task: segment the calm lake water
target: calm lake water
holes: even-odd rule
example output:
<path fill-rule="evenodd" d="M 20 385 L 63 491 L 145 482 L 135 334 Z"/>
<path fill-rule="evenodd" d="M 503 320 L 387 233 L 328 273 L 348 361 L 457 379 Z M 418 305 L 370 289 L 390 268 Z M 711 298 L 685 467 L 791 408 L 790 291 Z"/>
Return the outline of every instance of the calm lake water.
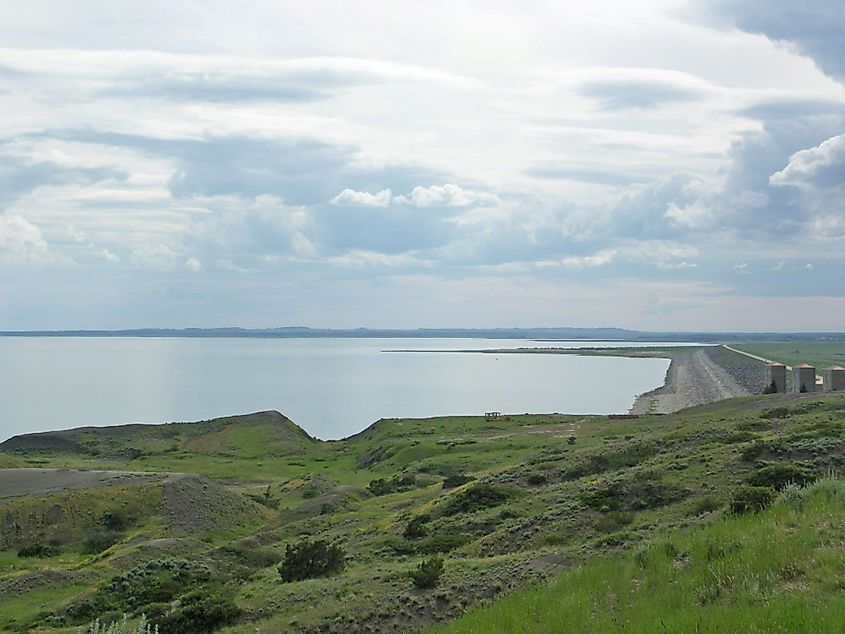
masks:
<path fill-rule="evenodd" d="M 543 343 L 514 340 L 448 339 L 188 339 L 166 338 L 0 338 L 0 440 L 25 432 L 54 430 L 87 425 L 103 426 L 132 422 L 190 421 L 269 409 L 279 410 L 317 438 L 334 439 L 357 433 L 380 418 L 472 414 L 494 410 L 512 413 L 608 413 L 628 411 L 636 395 L 662 384 L 669 360 L 540 355 L 382 352 L 399 349 L 451 350 L 532 347 L 576 347 L 621 344 L 584 342 Z"/>

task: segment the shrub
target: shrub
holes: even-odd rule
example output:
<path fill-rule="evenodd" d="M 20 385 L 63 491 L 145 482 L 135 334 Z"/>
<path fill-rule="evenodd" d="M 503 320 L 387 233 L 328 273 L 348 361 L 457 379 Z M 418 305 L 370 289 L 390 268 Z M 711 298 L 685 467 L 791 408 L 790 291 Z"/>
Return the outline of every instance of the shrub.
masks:
<path fill-rule="evenodd" d="M 44 558 L 56 556 L 59 552 L 57 548 L 39 543 L 36 543 L 25 546 L 18 550 L 17 555 L 22 558 Z"/>
<path fill-rule="evenodd" d="M 468 513 L 497 506 L 510 499 L 513 495 L 509 490 L 486 484 L 475 484 L 453 496 L 448 502 L 443 510 L 445 515 L 449 515 L 461 513 Z"/>
<path fill-rule="evenodd" d="M 634 516 L 631 512 L 611 511 L 599 517 L 595 524 L 596 531 L 607 533 L 618 531 L 623 527 L 632 523 Z"/>
<path fill-rule="evenodd" d="M 122 509 L 118 509 L 110 511 L 104 511 L 96 521 L 108 531 L 113 532 L 123 531 L 133 523 L 134 519 L 128 512 Z"/>
<path fill-rule="evenodd" d="M 534 485 L 538 485 L 543 484 L 547 482 L 547 477 L 543 474 L 537 473 L 533 473 L 528 476 L 527 480 L 528 484 Z"/>
<path fill-rule="evenodd" d="M 702 515 L 713 512 L 719 509 L 722 505 L 719 499 L 713 496 L 704 496 L 695 501 L 690 512 L 691 515 L 696 516 Z"/>
<path fill-rule="evenodd" d="M 380 496 L 410 490 L 416 486 L 416 479 L 414 475 L 407 475 L 403 476 L 396 476 L 389 480 L 381 478 L 371 481 L 367 488 L 373 496 Z"/>
<path fill-rule="evenodd" d="M 805 470 L 793 465 L 787 464 L 785 465 L 774 465 L 765 467 L 758 470 L 747 479 L 748 484 L 757 487 L 768 487 L 779 490 L 783 489 L 786 485 L 793 483 L 803 486 L 813 481 L 815 478 Z"/>
<path fill-rule="evenodd" d="M 471 536 L 460 533 L 453 534 L 435 535 L 419 543 L 416 551 L 422 554 L 432 554 L 449 552 L 464 545 L 472 540 Z"/>
<path fill-rule="evenodd" d="M 425 525 L 431 519 L 429 515 L 425 514 L 421 514 L 411 519 L 406 526 L 403 534 L 406 539 L 417 539 L 424 537 L 428 534 L 428 530 Z"/>
<path fill-rule="evenodd" d="M 410 576 L 414 585 L 419 588 L 432 588 L 436 586 L 444 569 L 444 564 L 442 558 L 434 557 L 421 562 L 414 570 L 410 571 Z"/>
<path fill-rule="evenodd" d="M 739 514 L 749 512 L 755 512 L 763 510 L 771 504 L 775 497 L 775 492 L 771 489 L 767 487 L 749 486 L 744 486 L 737 489 L 734 493 L 730 503 L 730 509 L 732 513 Z"/>
<path fill-rule="evenodd" d="M 188 593 L 180 598 L 177 606 L 158 620 L 158 625 L 165 634 L 196 634 L 207 633 L 234 622 L 241 616 L 242 610 L 235 604 L 230 596 L 217 592 L 209 592 L 205 589 Z"/>
<path fill-rule="evenodd" d="M 474 480 L 473 477 L 461 474 L 454 474 L 456 475 L 451 475 L 445 478 L 442 483 L 442 489 L 448 489 L 455 488 L 463 485 Z"/>
<path fill-rule="evenodd" d="M 324 540 L 319 540 L 312 542 L 305 539 L 294 545 L 287 544 L 284 559 L 278 569 L 280 575 L 283 581 L 287 582 L 331 575 L 342 571 L 345 566 L 345 550 L 338 544 L 332 544 Z"/>
<path fill-rule="evenodd" d="M 581 494 L 580 499 L 582 503 L 593 509 L 622 510 L 638 510 L 658 508 L 684 499 L 689 492 L 685 489 L 676 485 L 648 480 L 638 480 L 631 482 L 617 482 L 595 489 L 588 490 Z"/>
<path fill-rule="evenodd" d="M 118 531 L 108 530 L 102 530 L 88 537 L 83 543 L 83 553 L 90 554 L 98 554 L 106 550 L 121 540 L 123 534 Z"/>
<path fill-rule="evenodd" d="M 99 619 L 90 624 L 84 634 L 158 634 L 158 625 L 154 629 L 143 614 L 137 625 L 131 627 L 128 621 L 128 616 L 124 615 L 122 621 L 114 621 L 107 626 L 102 624 Z"/>
<path fill-rule="evenodd" d="M 790 412 L 788 408 L 780 406 L 782 407 L 778 407 L 765 410 L 760 414 L 761 418 L 768 419 L 782 419 L 786 418 L 790 416 Z"/>

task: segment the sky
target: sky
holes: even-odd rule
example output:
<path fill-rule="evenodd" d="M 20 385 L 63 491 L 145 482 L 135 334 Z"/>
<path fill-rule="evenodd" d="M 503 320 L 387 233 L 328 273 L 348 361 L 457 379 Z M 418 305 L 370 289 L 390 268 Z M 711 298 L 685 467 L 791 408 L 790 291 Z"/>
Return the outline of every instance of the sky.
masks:
<path fill-rule="evenodd" d="M 650 330 L 759 331 L 844 330 L 845 323 L 845 4 L 838 0 L 599 0 L 562 2 L 315 0 L 309 2 L 190 0 L 4 0 L 0 13 L 0 330 L 165 327 L 465 327 L 610 326 Z"/>

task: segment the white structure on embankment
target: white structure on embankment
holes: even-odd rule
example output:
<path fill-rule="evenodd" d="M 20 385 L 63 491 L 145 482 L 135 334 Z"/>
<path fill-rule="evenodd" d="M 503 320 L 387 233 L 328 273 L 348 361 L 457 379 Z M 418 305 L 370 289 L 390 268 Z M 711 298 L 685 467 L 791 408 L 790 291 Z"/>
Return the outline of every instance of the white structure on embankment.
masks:
<path fill-rule="evenodd" d="M 845 390 L 845 368 L 838 366 L 832 366 L 823 370 L 823 385 L 825 391 L 838 391 Z"/>

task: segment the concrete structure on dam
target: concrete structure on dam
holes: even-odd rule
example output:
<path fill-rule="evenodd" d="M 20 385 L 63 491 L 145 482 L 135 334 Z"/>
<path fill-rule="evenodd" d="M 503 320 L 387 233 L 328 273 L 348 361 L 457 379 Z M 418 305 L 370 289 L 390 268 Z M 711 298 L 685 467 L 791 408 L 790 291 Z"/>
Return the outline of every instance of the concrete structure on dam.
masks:
<path fill-rule="evenodd" d="M 786 365 L 779 363 L 773 362 L 768 364 L 767 363 L 766 372 L 765 385 L 768 388 L 774 385 L 775 391 L 779 393 L 786 393 Z"/>
<path fill-rule="evenodd" d="M 825 368 L 822 373 L 824 390 L 827 391 L 841 391 L 845 390 L 845 368 L 838 366 L 830 366 L 832 367 Z"/>
<path fill-rule="evenodd" d="M 814 392 L 816 389 L 816 377 L 815 368 L 807 364 L 799 364 L 792 367 L 792 392 Z"/>

